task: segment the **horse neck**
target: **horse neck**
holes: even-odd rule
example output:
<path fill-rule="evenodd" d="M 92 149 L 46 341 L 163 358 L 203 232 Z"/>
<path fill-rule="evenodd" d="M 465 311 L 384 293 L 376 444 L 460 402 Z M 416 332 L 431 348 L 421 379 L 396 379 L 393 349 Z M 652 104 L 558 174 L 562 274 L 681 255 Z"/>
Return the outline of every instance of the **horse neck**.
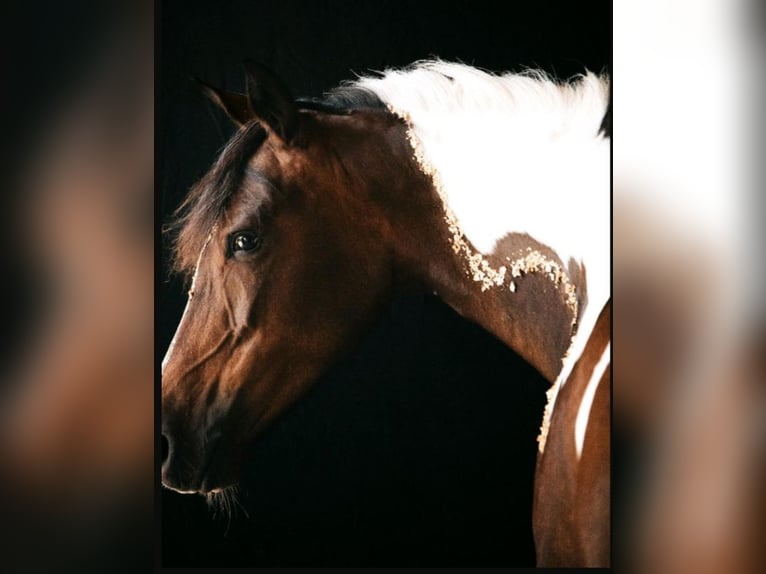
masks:
<path fill-rule="evenodd" d="M 473 264 L 462 254 L 440 245 L 435 236 L 430 243 L 423 243 L 425 248 L 421 254 L 424 272 L 423 285 L 464 317 L 478 324 L 502 341 L 521 356 L 552 383 L 560 372 L 563 359 L 572 340 L 575 313 L 568 301 L 568 294 L 557 287 L 544 268 L 524 273 L 510 280 L 490 279 L 491 287 L 481 275 L 481 262 L 478 275 Z"/>
<path fill-rule="evenodd" d="M 506 237 L 489 257 L 476 251 L 461 233 L 434 184 L 432 174 L 426 173 L 413 155 L 406 126 L 399 123 L 386 132 L 384 145 L 377 143 L 373 147 L 387 150 L 385 163 L 398 166 L 369 187 L 386 221 L 384 239 L 393 245 L 395 277 L 402 288 L 417 288 L 434 293 L 464 317 L 478 324 L 497 337 L 526 360 L 552 383 L 561 370 L 562 359 L 570 345 L 577 308 L 572 302 L 570 273 L 552 252 L 528 236 L 516 235 Z"/>
<path fill-rule="evenodd" d="M 493 76 L 463 65 L 438 62 L 424 63 L 409 72 L 361 80 L 357 85 L 376 94 L 404 124 L 405 158 L 423 174 L 421 210 L 402 224 L 399 235 L 414 245 L 401 248 L 424 277 L 424 283 L 458 311 L 485 327 L 522 355 L 551 381 L 562 371 L 564 355 L 575 356 L 591 330 L 610 290 L 610 142 L 601 128 L 608 99 L 608 81 L 589 73 L 573 83 L 557 84 L 538 74 Z M 418 201 L 407 195 L 397 198 L 409 206 Z M 588 272 L 588 293 L 585 297 L 585 265 Z M 413 240 L 413 228 L 422 236 Z"/>
<path fill-rule="evenodd" d="M 491 250 L 480 251 L 465 233 L 441 187 L 440 175 L 424 159 L 407 121 L 385 112 L 359 112 L 346 117 L 320 118 L 329 128 L 325 136 L 331 138 L 333 153 L 324 159 L 329 164 L 343 157 L 336 192 L 348 194 L 338 201 L 359 206 L 358 219 L 369 233 L 378 234 L 380 243 L 391 247 L 394 284 L 403 290 L 418 289 L 434 293 L 464 317 L 478 324 L 497 337 L 526 360 L 552 383 L 562 370 L 562 360 L 571 346 L 576 324 L 587 321 L 591 305 L 582 313 L 591 293 L 585 293 L 585 269 L 571 260 L 566 265 L 555 251 L 529 234 L 511 231 L 494 243 Z M 605 247 L 607 260 L 609 255 L 608 214 L 607 210 Z M 523 212 L 527 203 L 523 197 L 516 209 Z M 608 173 L 607 169 L 606 207 L 608 211 Z"/>

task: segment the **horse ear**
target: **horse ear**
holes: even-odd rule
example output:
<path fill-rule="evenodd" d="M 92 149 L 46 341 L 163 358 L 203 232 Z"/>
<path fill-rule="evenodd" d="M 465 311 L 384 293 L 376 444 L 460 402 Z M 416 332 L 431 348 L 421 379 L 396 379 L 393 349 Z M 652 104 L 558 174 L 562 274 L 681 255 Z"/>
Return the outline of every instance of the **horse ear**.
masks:
<path fill-rule="evenodd" d="M 283 82 L 269 68 L 250 59 L 243 61 L 246 77 L 247 97 L 250 110 L 253 116 L 285 142 L 289 143 L 296 132 L 298 123 L 298 112 L 293 97 Z"/>
<path fill-rule="evenodd" d="M 229 92 L 217 89 L 202 81 L 203 80 L 196 79 L 203 92 L 210 100 L 224 111 L 240 128 L 254 117 L 248 103 L 248 99 L 245 95 L 233 92 Z"/>

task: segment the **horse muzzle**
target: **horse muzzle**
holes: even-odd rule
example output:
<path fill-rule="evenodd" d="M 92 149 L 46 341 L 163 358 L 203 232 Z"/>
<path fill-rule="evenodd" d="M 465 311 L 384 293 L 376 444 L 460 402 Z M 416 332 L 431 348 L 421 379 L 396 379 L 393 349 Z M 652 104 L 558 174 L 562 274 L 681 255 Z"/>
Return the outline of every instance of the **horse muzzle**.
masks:
<path fill-rule="evenodd" d="M 163 425 L 162 440 L 163 458 L 162 462 L 161 477 L 163 486 L 180 493 L 198 493 L 205 494 L 224 487 L 219 455 L 221 442 L 219 433 L 212 437 L 181 438 L 181 434 L 173 432 L 169 426 Z"/>

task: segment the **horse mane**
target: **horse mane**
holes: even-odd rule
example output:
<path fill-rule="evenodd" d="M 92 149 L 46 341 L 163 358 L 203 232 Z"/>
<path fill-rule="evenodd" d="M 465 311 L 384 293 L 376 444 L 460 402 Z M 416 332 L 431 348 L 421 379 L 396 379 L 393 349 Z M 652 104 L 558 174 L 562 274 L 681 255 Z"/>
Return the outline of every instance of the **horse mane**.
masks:
<path fill-rule="evenodd" d="M 497 240 L 511 229 L 543 237 L 543 242 L 557 250 L 563 261 L 578 255 L 579 247 L 564 240 L 573 224 L 569 216 L 603 187 L 603 169 L 594 163 L 593 158 L 602 156 L 604 135 L 601 130 L 609 98 L 609 77 L 588 72 L 561 81 L 537 69 L 496 74 L 463 64 L 432 59 L 417 62 L 405 68 L 384 70 L 375 77 L 362 77 L 351 85 L 374 92 L 390 111 L 403 119 L 409 127 L 408 136 L 424 171 L 438 174 L 443 201 L 456 215 L 465 234 L 480 252 L 491 253 Z M 532 221 L 513 206 L 520 196 L 507 190 L 523 190 L 526 200 L 537 200 Z M 585 189 L 572 190 L 572 174 L 578 174 L 578 180 Z M 549 200 L 553 190 L 571 190 L 555 194 L 557 211 Z M 551 170 L 550 165 L 558 161 L 561 169 Z"/>
<path fill-rule="evenodd" d="M 387 106 L 409 111 L 414 120 L 417 112 L 426 109 L 430 112 L 485 113 L 499 111 L 506 115 L 512 115 L 514 110 L 523 111 L 525 116 L 541 114 L 553 114 L 550 123 L 558 121 L 561 114 L 571 115 L 574 110 L 579 116 L 589 118 L 595 106 L 599 119 L 603 118 L 609 93 L 609 80 L 606 74 L 597 74 L 589 71 L 561 81 L 541 70 L 526 68 L 520 71 L 497 74 L 461 63 L 444 61 L 439 59 L 419 60 L 402 69 L 388 69 L 375 76 L 361 77 L 347 87 L 371 92 Z"/>
<path fill-rule="evenodd" d="M 345 114 L 355 110 L 379 110 L 386 109 L 385 103 L 372 91 L 366 88 L 344 84 L 327 92 L 322 98 L 301 98 L 296 101 L 299 109 L 313 110 L 333 114 Z"/>

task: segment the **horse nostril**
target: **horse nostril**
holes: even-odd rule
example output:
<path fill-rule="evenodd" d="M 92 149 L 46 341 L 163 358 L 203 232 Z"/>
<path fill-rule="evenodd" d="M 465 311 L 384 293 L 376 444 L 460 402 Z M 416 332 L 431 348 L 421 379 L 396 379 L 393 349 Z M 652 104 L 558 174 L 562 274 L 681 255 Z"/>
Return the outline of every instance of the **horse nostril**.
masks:
<path fill-rule="evenodd" d="M 162 434 L 162 461 L 163 465 L 168 460 L 170 452 L 170 442 L 168 438 L 165 434 Z"/>

